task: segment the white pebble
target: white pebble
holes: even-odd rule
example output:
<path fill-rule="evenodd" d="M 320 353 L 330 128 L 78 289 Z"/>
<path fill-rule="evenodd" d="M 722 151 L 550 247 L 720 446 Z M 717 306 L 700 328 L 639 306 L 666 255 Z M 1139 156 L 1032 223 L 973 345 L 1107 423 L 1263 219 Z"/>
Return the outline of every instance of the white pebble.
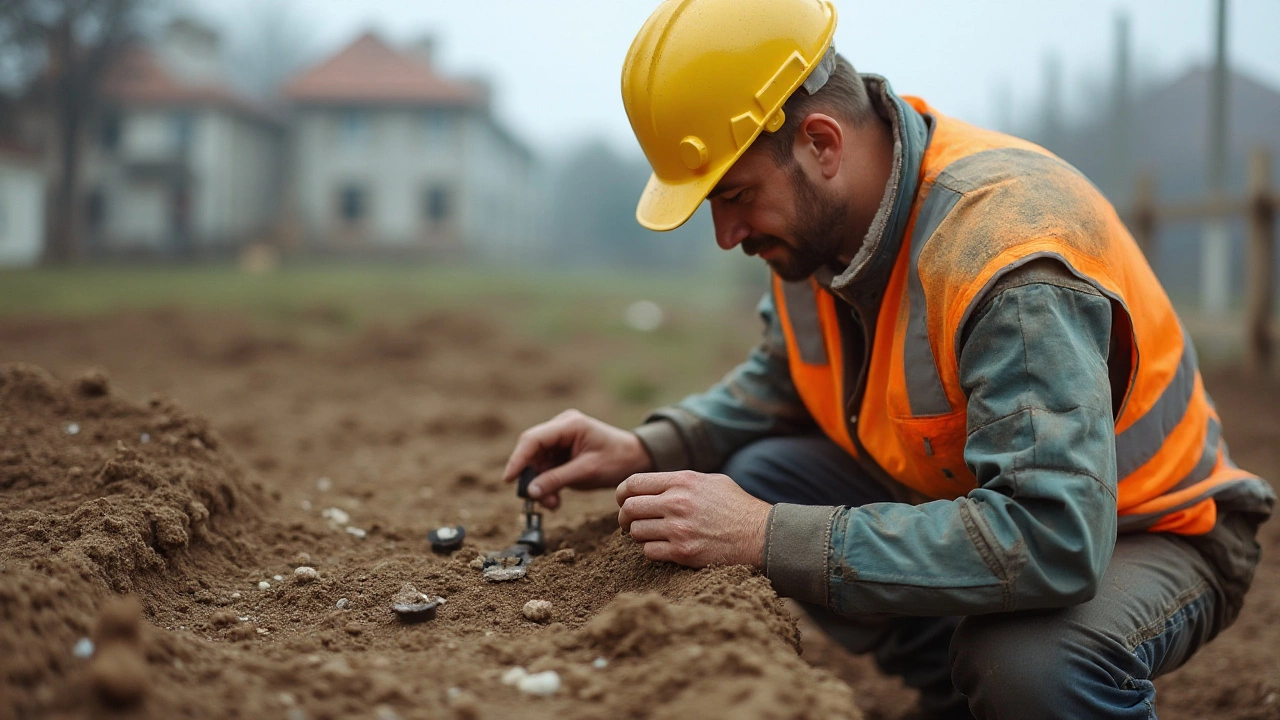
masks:
<path fill-rule="evenodd" d="M 273 576 L 273 578 L 276 582 L 280 582 L 284 579 L 282 575 L 277 574 Z"/>
<path fill-rule="evenodd" d="M 295 569 L 294 574 L 296 579 L 303 582 L 308 582 L 316 580 L 319 578 L 319 573 L 315 568 L 308 566 L 301 566 Z"/>
<path fill-rule="evenodd" d="M 151 439 L 150 433 L 142 433 L 140 436 L 140 442 L 143 444 L 148 444 Z"/>
<path fill-rule="evenodd" d="M 376 707 L 374 714 L 376 720 L 401 720 L 401 716 L 392 708 L 389 706 L 384 704 Z"/>
<path fill-rule="evenodd" d="M 599 669 L 605 669 L 608 665 L 608 660 L 604 657 L 597 657 L 592 664 L 594 668 Z"/>
<path fill-rule="evenodd" d="M 502 675 L 500 679 L 503 685 L 514 685 L 529 675 L 523 667 L 517 666 L 511 668 Z"/>
<path fill-rule="evenodd" d="M 296 701 L 293 695 L 287 692 L 281 692 L 277 697 L 280 703 L 286 706 L 290 706 L 294 705 Z"/>
<path fill-rule="evenodd" d="M 317 489 L 321 492 L 327 492 L 331 490 L 333 486 L 333 483 L 331 479 L 327 477 L 320 477 L 316 482 Z"/>
<path fill-rule="evenodd" d="M 552 609 L 552 604 L 548 601 L 535 599 L 527 602 L 523 607 L 523 614 L 528 620 L 539 623 L 547 622 L 551 619 Z"/>
<path fill-rule="evenodd" d="M 240 598 L 242 594 L 238 591 L 236 591 L 231 593 L 229 597 L 234 600 Z"/>
<path fill-rule="evenodd" d="M 269 582 L 264 580 L 259 582 L 257 586 L 259 590 L 263 591 L 267 590 L 271 587 Z"/>
<path fill-rule="evenodd" d="M 522 692 L 541 697 L 548 697 L 553 695 L 559 690 L 561 683 L 558 673 L 554 671 L 546 671 L 540 673 L 530 674 L 520 679 L 516 684 L 517 688 Z"/>
<path fill-rule="evenodd" d="M 80 427 L 77 423 L 72 423 L 66 424 L 65 429 L 66 434 L 71 435 L 77 435 L 80 431 Z"/>
<path fill-rule="evenodd" d="M 336 607 L 339 609 L 344 609 L 349 606 L 349 602 L 347 598 L 340 598 L 336 603 Z"/>
<path fill-rule="evenodd" d="M 72 652 L 75 657 L 80 658 L 90 658 L 94 653 L 95 647 L 93 641 L 86 637 L 81 637 L 74 646 Z"/>
<path fill-rule="evenodd" d="M 243 622 L 247 622 L 250 620 L 249 616 L 240 616 L 242 617 L 238 617 L 238 621 Z"/>
<path fill-rule="evenodd" d="M 458 532 L 454 527 L 442 527 L 437 529 L 436 534 L 439 540 L 444 541 L 448 541 L 452 540 L 457 536 Z"/>
<path fill-rule="evenodd" d="M 357 527 L 349 526 L 345 528 L 347 533 L 352 535 L 358 538 L 366 538 L 367 533 L 364 529 Z"/>
<path fill-rule="evenodd" d="M 305 511 L 311 511 L 313 507 L 311 501 L 304 498 L 300 503 L 300 507 Z"/>
<path fill-rule="evenodd" d="M 459 697 L 462 693 L 461 688 L 457 687 L 449 687 L 446 692 L 446 695 L 449 700 L 453 700 Z"/>
<path fill-rule="evenodd" d="M 350 515 L 345 511 L 339 508 L 333 507 L 325 508 L 321 513 L 322 517 L 332 520 L 335 524 L 344 525 L 350 523 Z"/>

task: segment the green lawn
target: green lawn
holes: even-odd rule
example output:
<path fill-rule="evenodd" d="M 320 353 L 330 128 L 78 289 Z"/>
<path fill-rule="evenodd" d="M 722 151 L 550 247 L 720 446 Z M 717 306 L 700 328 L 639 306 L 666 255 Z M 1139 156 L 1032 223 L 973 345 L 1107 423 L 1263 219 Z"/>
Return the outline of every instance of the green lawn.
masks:
<path fill-rule="evenodd" d="M 160 267 L 115 266 L 0 271 L 0 317 L 82 317 L 130 310 L 168 308 L 200 312 L 247 313 L 265 333 L 284 334 L 304 342 L 321 342 L 353 333 L 372 324 L 397 324 L 434 310 L 459 309 L 485 316 L 523 335 L 544 343 L 604 345 L 607 360 L 597 367 L 597 378 L 621 404 L 640 405 L 669 401 L 706 385 L 745 354 L 758 338 L 759 326 L 752 308 L 764 286 L 763 277 L 744 277 L 742 264 L 728 261 L 698 275 L 610 270 L 536 271 L 468 265 L 386 264 L 296 264 L 262 275 L 246 274 L 229 265 Z M 666 323 L 654 332 L 642 332 L 630 328 L 623 319 L 628 304 L 645 298 L 664 309 Z"/>

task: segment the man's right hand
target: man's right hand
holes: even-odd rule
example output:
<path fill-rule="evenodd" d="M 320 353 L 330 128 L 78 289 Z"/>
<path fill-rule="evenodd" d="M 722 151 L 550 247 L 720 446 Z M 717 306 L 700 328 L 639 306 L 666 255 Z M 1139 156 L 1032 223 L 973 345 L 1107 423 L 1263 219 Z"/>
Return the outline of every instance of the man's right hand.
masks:
<path fill-rule="evenodd" d="M 522 432 L 503 472 L 503 482 L 513 482 L 525 466 L 532 465 L 541 472 L 529 486 L 529 495 L 550 510 L 560 505 L 559 490 L 567 487 L 580 490 L 614 488 L 631 475 L 652 470 L 652 460 L 639 438 L 633 433 L 610 425 L 575 410 L 568 410 L 547 421 Z M 569 459 L 556 467 L 556 462 L 566 455 Z"/>

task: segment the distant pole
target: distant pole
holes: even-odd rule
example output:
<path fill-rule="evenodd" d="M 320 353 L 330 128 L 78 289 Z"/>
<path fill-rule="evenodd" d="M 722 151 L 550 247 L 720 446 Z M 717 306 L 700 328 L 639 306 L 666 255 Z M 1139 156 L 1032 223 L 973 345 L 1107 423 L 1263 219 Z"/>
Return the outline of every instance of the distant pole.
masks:
<path fill-rule="evenodd" d="M 1209 128 L 1208 188 L 1212 199 L 1221 200 L 1225 184 L 1227 153 L 1228 89 L 1227 60 L 1227 0 L 1216 0 L 1215 59 L 1210 89 Z M 1202 247 L 1202 270 L 1201 297 L 1203 310 L 1211 315 L 1224 315 L 1228 309 L 1230 297 L 1230 240 L 1228 223 L 1226 217 L 1214 216 L 1205 223 Z"/>
<path fill-rule="evenodd" d="M 1269 375 L 1274 346 L 1272 328 L 1275 294 L 1275 233 L 1276 201 L 1271 189 L 1271 155 L 1267 148 L 1259 147 L 1251 154 L 1249 166 L 1248 203 L 1249 234 L 1247 299 L 1246 308 L 1246 369 L 1252 375 L 1257 377 Z"/>
<path fill-rule="evenodd" d="M 1114 194 L 1111 199 L 1118 204 L 1127 204 L 1128 199 L 1122 196 L 1131 185 L 1130 170 L 1129 137 L 1131 97 L 1131 61 L 1130 22 L 1127 14 L 1122 12 L 1115 16 L 1115 55 L 1114 59 L 1110 131 L 1111 147 L 1108 160 L 1110 164 L 1107 181 L 1107 191 Z"/>
<path fill-rule="evenodd" d="M 1044 57 L 1043 71 L 1045 93 L 1041 110 L 1041 122 L 1039 142 L 1051 151 L 1059 152 L 1062 135 L 1064 109 L 1062 95 L 1062 68 L 1060 58 L 1056 51 L 1049 51 Z"/>

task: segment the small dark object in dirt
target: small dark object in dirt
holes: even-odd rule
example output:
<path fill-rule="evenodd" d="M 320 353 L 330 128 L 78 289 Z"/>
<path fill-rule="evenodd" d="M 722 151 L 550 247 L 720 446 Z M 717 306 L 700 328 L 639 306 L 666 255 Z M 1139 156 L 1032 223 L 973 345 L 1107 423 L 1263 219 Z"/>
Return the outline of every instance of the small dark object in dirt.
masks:
<path fill-rule="evenodd" d="M 447 554 L 461 547 L 467 533 L 462 525 L 448 526 L 438 528 L 428 533 L 428 539 L 435 553 Z"/>
<path fill-rule="evenodd" d="M 401 621 L 407 623 L 416 623 L 430 620 L 436 617 L 438 607 L 445 602 L 445 598 L 437 597 L 432 598 L 421 592 L 411 584 L 406 583 L 392 599 L 392 609 Z"/>

